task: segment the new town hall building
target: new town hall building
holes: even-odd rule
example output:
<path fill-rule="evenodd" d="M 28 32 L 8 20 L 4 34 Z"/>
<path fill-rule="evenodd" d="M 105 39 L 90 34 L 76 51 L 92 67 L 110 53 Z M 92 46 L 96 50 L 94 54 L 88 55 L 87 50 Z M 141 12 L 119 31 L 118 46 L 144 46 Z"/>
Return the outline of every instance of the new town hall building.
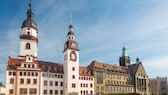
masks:
<path fill-rule="evenodd" d="M 32 5 L 31 0 L 29 6 L 27 13 L 27 18 L 23 23 L 21 27 L 20 42 L 20 53 L 18 57 L 9 57 L 8 60 L 6 72 L 6 95 L 92 95 L 90 94 L 102 95 L 116 93 L 138 93 L 144 95 L 149 95 L 149 80 L 141 62 L 140 62 L 138 58 L 135 64 L 130 64 L 130 58 L 127 54 L 125 46 L 124 48 L 123 46 L 122 55 L 119 59 L 120 66 L 109 64 L 99 62 L 94 60 L 88 66 L 84 67 L 79 65 L 79 51 L 77 41 L 75 40 L 75 36 L 72 24 L 69 25 L 69 30 L 67 34 L 67 40 L 64 45 L 63 53 L 64 57 L 64 63 L 49 62 L 45 61 L 38 60 L 38 41 L 39 43 L 38 34 L 39 32 L 36 24 L 34 20 L 34 14 L 32 10 Z"/>

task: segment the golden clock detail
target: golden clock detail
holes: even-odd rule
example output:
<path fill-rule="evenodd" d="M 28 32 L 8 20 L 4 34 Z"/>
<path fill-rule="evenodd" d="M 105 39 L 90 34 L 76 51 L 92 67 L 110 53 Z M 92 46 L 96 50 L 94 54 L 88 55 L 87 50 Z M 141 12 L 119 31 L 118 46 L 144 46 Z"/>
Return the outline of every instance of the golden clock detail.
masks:
<path fill-rule="evenodd" d="M 72 61 L 76 61 L 77 57 L 75 51 L 71 51 L 70 56 L 70 60 Z"/>

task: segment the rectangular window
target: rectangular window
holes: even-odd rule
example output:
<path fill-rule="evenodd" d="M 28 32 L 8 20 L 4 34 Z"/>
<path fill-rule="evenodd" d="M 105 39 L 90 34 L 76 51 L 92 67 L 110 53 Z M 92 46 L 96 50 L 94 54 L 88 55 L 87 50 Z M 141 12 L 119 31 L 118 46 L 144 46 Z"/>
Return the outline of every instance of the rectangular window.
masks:
<path fill-rule="evenodd" d="M 28 66 L 29 69 L 31 67 L 29 63 Z"/>
<path fill-rule="evenodd" d="M 76 84 L 74 82 L 72 85 L 72 88 L 75 88 L 76 86 Z"/>
<path fill-rule="evenodd" d="M 37 73 L 36 71 L 35 76 L 38 76 L 38 72 Z"/>
<path fill-rule="evenodd" d="M 14 77 L 16 74 L 16 72 L 13 72 Z"/>
<path fill-rule="evenodd" d="M 50 90 L 50 94 L 53 94 L 53 90 Z"/>
<path fill-rule="evenodd" d="M 96 89 L 99 90 L 99 86 L 98 85 Z"/>
<path fill-rule="evenodd" d="M 63 78 L 63 75 L 61 75 L 61 78 Z"/>
<path fill-rule="evenodd" d="M 101 90 L 104 90 L 104 87 L 102 85 Z"/>
<path fill-rule="evenodd" d="M 53 81 L 50 81 L 50 86 L 53 86 Z"/>
<path fill-rule="evenodd" d="M 24 68 L 26 68 L 26 64 L 24 64 Z"/>
<path fill-rule="evenodd" d="M 27 84 L 31 84 L 31 79 L 27 79 Z"/>
<path fill-rule="evenodd" d="M 72 67 L 72 71 L 75 71 L 75 67 Z"/>
<path fill-rule="evenodd" d="M 22 77 L 20 80 L 20 84 L 24 84 L 24 79 Z"/>
<path fill-rule="evenodd" d="M 88 84 L 86 84 L 86 87 L 88 87 Z"/>
<path fill-rule="evenodd" d="M 26 72 L 24 72 L 24 76 L 26 76 Z"/>
<path fill-rule="evenodd" d="M 63 94 L 63 90 L 61 90 L 60 93 Z"/>
<path fill-rule="evenodd" d="M 32 72 L 32 76 L 34 76 L 34 72 Z"/>
<path fill-rule="evenodd" d="M 84 94 L 82 92 L 84 91 L 81 90 L 81 94 Z"/>
<path fill-rule="evenodd" d="M 90 85 L 91 89 L 93 86 L 93 84 L 91 82 Z"/>
<path fill-rule="evenodd" d="M 9 72 L 8 75 L 11 75 L 12 73 L 13 72 Z"/>
<path fill-rule="evenodd" d="M 60 86 L 63 86 L 63 82 L 60 82 Z"/>
<path fill-rule="evenodd" d="M 22 76 L 22 72 L 20 72 L 20 76 Z"/>
<path fill-rule="evenodd" d="M 9 94 L 13 94 L 13 89 L 9 89 Z"/>
<path fill-rule="evenodd" d="M 33 84 L 37 84 L 37 79 L 33 79 Z"/>
<path fill-rule="evenodd" d="M 58 86 L 58 82 L 56 80 L 55 82 L 55 86 Z"/>
<path fill-rule="evenodd" d="M 75 75 L 72 75 L 72 79 L 75 79 Z"/>
<path fill-rule="evenodd" d="M 97 84 L 103 84 L 103 72 L 96 72 L 97 80 Z"/>
<path fill-rule="evenodd" d="M 30 76 L 30 72 L 28 72 L 28 76 Z"/>
<path fill-rule="evenodd" d="M 44 86 L 47 86 L 48 85 L 47 80 L 44 80 Z"/>
<path fill-rule="evenodd" d="M 14 84 L 14 78 L 10 78 L 10 84 Z"/>
<path fill-rule="evenodd" d="M 20 88 L 20 94 L 27 94 L 27 88 Z"/>
<path fill-rule="evenodd" d="M 42 93 L 47 94 L 47 90 L 43 90 L 45 91 Z"/>
<path fill-rule="evenodd" d="M 30 94 L 37 94 L 37 89 L 35 88 L 30 88 L 29 91 Z"/>
<path fill-rule="evenodd" d="M 35 67 L 33 63 L 32 68 L 34 68 Z"/>
<path fill-rule="evenodd" d="M 55 94 L 58 94 L 58 90 L 55 90 Z"/>

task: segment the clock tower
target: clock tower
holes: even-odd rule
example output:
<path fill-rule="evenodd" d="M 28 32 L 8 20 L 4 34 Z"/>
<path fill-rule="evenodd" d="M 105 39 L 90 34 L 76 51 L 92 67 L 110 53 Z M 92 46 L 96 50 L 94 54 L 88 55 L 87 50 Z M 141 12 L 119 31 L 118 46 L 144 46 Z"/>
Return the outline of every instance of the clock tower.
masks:
<path fill-rule="evenodd" d="M 69 26 L 69 32 L 67 34 L 67 40 L 64 45 L 64 49 L 63 53 L 64 55 L 64 65 L 63 63 L 64 69 L 64 95 L 78 95 L 79 90 L 78 92 L 78 90 L 79 86 L 78 88 L 79 72 L 79 51 L 77 43 L 75 40 L 74 28 L 73 27 L 71 23 Z"/>

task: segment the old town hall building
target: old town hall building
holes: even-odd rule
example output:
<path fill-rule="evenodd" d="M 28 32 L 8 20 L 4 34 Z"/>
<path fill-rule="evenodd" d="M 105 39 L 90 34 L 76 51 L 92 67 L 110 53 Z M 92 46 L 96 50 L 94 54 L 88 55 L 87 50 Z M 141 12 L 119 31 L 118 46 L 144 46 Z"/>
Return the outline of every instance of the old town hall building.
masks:
<path fill-rule="evenodd" d="M 30 1 L 26 19 L 23 23 L 21 27 L 20 42 L 20 53 L 18 57 L 9 57 L 6 70 L 6 95 L 90 95 L 94 94 L 99 95 L 103 95 L 115 93 L 138 93 L 142 95 L 149 95 L 149 86 L 148 88 L 149 81 L 148 77 L 145 71 L 141 62 L 138 58 L 135 64 L 130 64 L 130 58 L 127 54 L 126 48 L 124 46 L 122 51 L 122 55 L 119 59 L 120 66 L 104 63 L 99 62 L 95 60 L 91 62 L 88 66 L 84 67 L 85 66 L 80 66 L 79 55 L 79 50 L 77 42 L 75 39 L 75 34 L 73 29 L 74 29 L 72 24 L 69 25 L 69 29 L 67 35 L 67 40 L 64 44 L 63 54 L 64 56 L 64 63 L 49 62 L 45 61 L 38 60 L 38 41 L 39 43 L 38 34 L 39 32 L 36 24 L 34 20 L 34 14 L 32 10 L 32 2 Z"/>

